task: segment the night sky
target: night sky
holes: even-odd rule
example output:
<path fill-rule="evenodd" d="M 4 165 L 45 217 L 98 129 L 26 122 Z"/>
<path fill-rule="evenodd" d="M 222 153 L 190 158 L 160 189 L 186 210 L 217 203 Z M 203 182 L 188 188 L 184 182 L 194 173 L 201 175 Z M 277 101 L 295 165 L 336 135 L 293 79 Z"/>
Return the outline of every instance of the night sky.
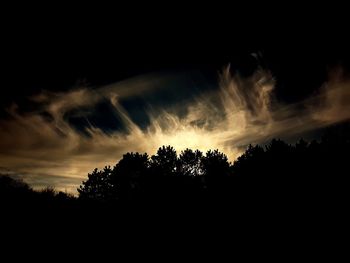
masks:
<path fill-rule="evenodd" d="M 129 15 L 123 14 L 122 8 L 95 16 L 80 10 L 57 14 L 18 12 L 10 19 L 5 19 L 2 26 L 0 124 L 0 172 L 22 178 L 37 188 L 49 185 L 72 192 L 93 168 L 115 163 L 125 151 L 153 152 L 163 144 L 171 144 L 179 151 L 186 147 L 204 150 L 218 148 L 227 154 L 232 162 L 249 143 L 263 143 L 274 137 L 295 138 L 316 134 L 319 129 L 347 121 L 350 116 L 349 72 L 350 60 L 347 23 L 341 12 L 337 20 L 328 18 L 333 9 L 326 9 L 321 13 L 314 9 L 300 10 L 288 16 L 283 11 L 258 14 L 247 12 L 248 16 L 236 17 L 239 7 L 221 13 L 219 20 L 211 13 L 197 12 L 201 18 L 191 17 L 194 13 L 157 14 L 136 11 Z"/>

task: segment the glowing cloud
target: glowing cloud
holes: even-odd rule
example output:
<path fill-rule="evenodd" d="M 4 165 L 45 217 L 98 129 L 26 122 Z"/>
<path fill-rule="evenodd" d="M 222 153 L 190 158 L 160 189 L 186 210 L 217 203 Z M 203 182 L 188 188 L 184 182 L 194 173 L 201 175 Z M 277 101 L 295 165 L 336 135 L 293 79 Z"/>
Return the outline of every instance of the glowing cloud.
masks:
<path fill-rule="evenodd" d="M 159 109 L 150 104 L 147 113 L 150 123 L 146 128 L 141 128 L 133 119 L 129 112 L 122 106 L 121 99 L 167 90 L 168 83 L 175 77 L 168 75 L 151 75 L 139 77 L 97 89 L 82 88 L 63 93 L 43 92 L 30 99 L 39 107 L 36 111 L 20 113 L 19 107 L 15 104 L 8 109 L 10 119 L 0 121 L 0 162 L 1 172 L 15 174 L 22 177 L 36 187 L 41 187 L 46 184 L 54 186 L 58 189 L 74 192 L 77 186 L 94 167 L 101 168 L 108 164 L 113 165 L 125 152 L 134 151 L 153 153 L 162 145 L 172 145 L 179 151 L 188 148 L 203 150 L 218 149 L 226 153 L 232 161 L 244 150 L 247 144 L 263 142 L 273 137 L 288 137 L 350 119 L 350 82 L 337 74 L 331 76 L 330 80 L 321 87 L 320 93 L 297 104 L 287 105 L 277 102 L 273 97 L 275 82 L 270 72 L 260 69 L 252 77 L 244 79 L 236 75 L 232 75 L 228 66 L 220 75 L 219 88 L 215 90 L 208 90 L 197 96 L 184 102 Z M 122 122 L 123 130 L 108 131 L 89 123 L 89 115 L 102 100 L 108 103 L 114 114 Z M 68 121 L 67 116 L 74 110 L 81 111 L 80 114 L 89 124 L 79 130 Z"/>

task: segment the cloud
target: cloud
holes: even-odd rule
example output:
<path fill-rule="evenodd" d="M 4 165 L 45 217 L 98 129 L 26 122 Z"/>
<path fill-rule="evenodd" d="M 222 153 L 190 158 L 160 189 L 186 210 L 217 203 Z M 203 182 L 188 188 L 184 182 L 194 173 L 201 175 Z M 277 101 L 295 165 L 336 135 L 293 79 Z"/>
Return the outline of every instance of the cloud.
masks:
<path fill-rule="evenodd" d="M 35 187 L 41 187 L 45 185 L 53 185 L 59 190 L 73 191 L 92 169 L 114 164 L 125 152 L 134 151 L 153 153 L 162 145 L 173 145 L 178 151 L 188 147 L 201 150 L 218 149 L 226 153 L 232 161 L 241 153 L 248 144 L 264 142 L 270 138 L 293 136 L 350 119 L 350 81 L 338 73 L 333 73 L 317 94 L 296 104 L 284 104 L 274 99 L 275 80 L 269 71 L 260 69 L 249 78 L 243 78 L 238 75 L 232 75 L 228 66 L 220 75 L 217 89 L 207 89 L 201 93 L 189 94 L 188 87 L 173 74 L 155 74 L 142 76 L 108 86 L 95 89 L 81 87 L 67 92 L 55 93 L 45 91 L 29 99 L 36 105 L 36 110 L 22 113 L 15 103 L 7 110 L 11 118 L 0 121 L 0 166 L 14 174 L 20 175 Z M 159 102 L 155 108 L 156 99 L 150 100 L 145 108 L 139 108 L 149 119 L 149 124 L 142 128 L 135 120 L 134 116 L 122 104 L 125 99 L 138 97 L 153 98 L 168 92 L 172 94 L 184 94 L 182 99 L 172 95 L 167 97 L 163 106 Z M 108 108 L 124 128 L 107 130 L 90 122 L 92 114 L 96 114 L 96 106 L 102 103 L 108 104 Z M 78 130 L 69 119 L 73 115 L 86 121 Z"/>

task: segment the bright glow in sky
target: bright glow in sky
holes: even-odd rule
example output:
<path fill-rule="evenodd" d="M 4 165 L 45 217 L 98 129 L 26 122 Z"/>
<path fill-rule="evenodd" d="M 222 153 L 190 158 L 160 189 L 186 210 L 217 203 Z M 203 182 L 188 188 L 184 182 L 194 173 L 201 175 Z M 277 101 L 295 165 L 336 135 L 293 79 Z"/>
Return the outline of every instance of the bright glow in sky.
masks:
<path fill-rule="evenodd" d="M 217 90 L 208 90 L 190 100 L 182 101 L 170 107 L 165 106 L 161 109 L 146 111 L 151 123 L 146 128 L 142 128 L 133 120 L 128 111 L 120 103 L 120 99 L 154 93 L 156 95 L 159 89 L 166 90 L 168 84 L 166 76 L 156 74 L 139 77 L 94 90 L 83 87 L 62 93 L 43 92 L 29 99 L 39 105 L 37 110 L 23 113 L 15 103 L 9 110 L 10 119 L 0 121 L 0 173 L 17 174 L 35 187 L 53 186 L 57 189 L 75 193 L 77 187 L 92 169 L 115 164 L 124 153 L 132 151 L 146 152 L 153 155 L 161 145 L 172 145 L 178 152 L 187 148 L 198 149 L 205 152 L 210 149 L 218 149 L 227 154 L 232 162 L 250 144 L 260 143 L 274 137 L 292 136 L 347 120 L 350 116 L 350 82 L 335 74 L 329 81 L 322 86 L 318 94 L 299 103 L 286 105 L 277 101 L 273 95 L 275 81 L 269 72 L 261 69 L 251 77 L 244 79 L 238 76 L 232 76 L 228 68 L 221 74 Z M 122 122 L 123 130 L 106 131 L 89 122 L 89 114 L 94 111 L 94 106 L 105 99 L 109 104 L 113 112 Z M 77 115 L 86 119 L 90 126 L 84 128 L 84 134 L 72 126 L 65 116 L 73 111 Z M 181 108 L 185 114 L 178 113 Z"/>

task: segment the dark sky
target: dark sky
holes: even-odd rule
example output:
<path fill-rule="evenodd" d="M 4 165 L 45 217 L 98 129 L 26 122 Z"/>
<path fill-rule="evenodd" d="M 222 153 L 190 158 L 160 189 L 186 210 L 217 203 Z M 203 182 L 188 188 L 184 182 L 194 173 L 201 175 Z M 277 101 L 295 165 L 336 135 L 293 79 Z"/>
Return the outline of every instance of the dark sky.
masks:
<path fill-rule="evenodd" d="M 47 11 L 28 11 L 25 6 L 21 10 L 12 9 L 10 14 L 3 19 L 2 28 L 1 68 L 2 74 L 2 91 L 1 102 L 6 103 L 14 97 L 35 93 L 41 89 L 62 90 L 84 81 L 93 86 L 107 84 L 143 73 L 171 69 L 198 69 L 215 74 L 227 63 L 231 63 L 233 69 L 248 75 L 258 66 L 250 54 L 260 53 L 263 59 L 262 63 L 272 70 L 278 81 L 278 92 L 285 100 L 292 100 L 309 93 L 325 80 L 327 68 L 340 64 L 345 67 L 349 67 L 349 54 L 347 36 L 347 25 L 341 7 L 319 6 L 303 6 L 290 6 L 270 8 L 230 7 L 188 9 L 183 7 L 168 7 L 165 11 L 134 9 L 119 7 L 104 10 L 82 7 L 49 7 Z"/>
<path fill-rule="evenodd" d="M 179 150 L 189 147 L 203 150 L 218 148 L 234 160 L 249 143 L 262 143 L 273 137 L 296 137 L 349 119 L 350 83 L 349 78 L 339 81 L 334 77 L 327 89 L 319 90 L 328 77 L 328 73 L 340 66 L 347 77 L 350 67 L 350 56 L 348 34 L 347 8 L 328 4 L 281 5 L 251 4 L 243 8 L 236 3 L 227 3 L 217 7 L 203 2 L 193 7 L 160 3 L 153 7 L 148 2 L 143 7 L 141 3 L 134 3 L 129 7 L 114 4 L 103 8 L 83 5 L 73 6 L 16 5 L 4 8 L 0 26 L 1 43 L 0 52 L 1 91 L 0 105 L 0 173 L 18 175 L 37 188 L 49 185 L 73 192 L 89 171 L 96 167 L 112 164 L 127 151 L 153 152 L 161 145 L 170 144 Z M 229 63 L 232 74 L 224 75 L 225 85 L 219 85 L 219 75 Z M 255 75 L 259 67 L 263 68 L 262 74 Z"/>

